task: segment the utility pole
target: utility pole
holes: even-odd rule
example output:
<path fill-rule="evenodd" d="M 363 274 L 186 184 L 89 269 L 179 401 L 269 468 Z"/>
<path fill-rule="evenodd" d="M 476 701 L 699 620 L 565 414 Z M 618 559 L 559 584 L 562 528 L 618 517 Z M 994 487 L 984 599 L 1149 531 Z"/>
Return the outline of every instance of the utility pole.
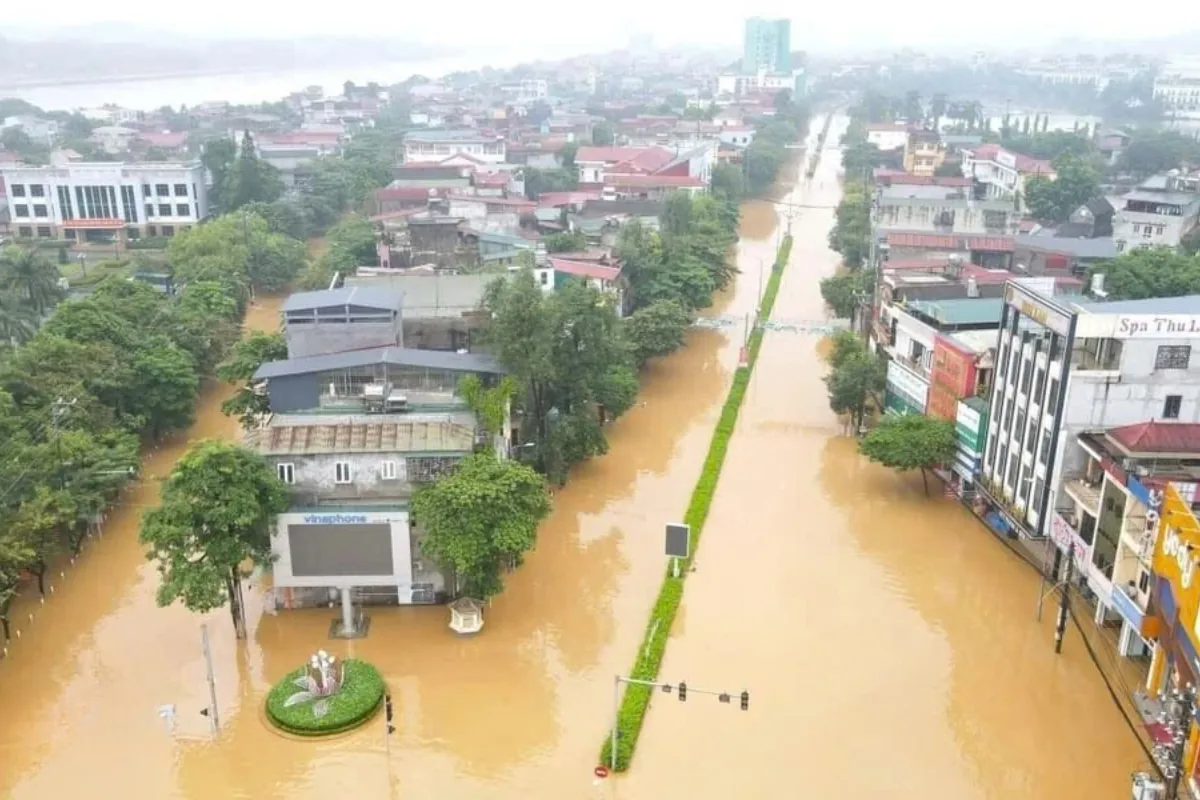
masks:
<path fill-rule="evenodd" d="M 387 693 L 384 698 L 385 707 L 384 722 L 387 786 L 388 785 L 387 797 L 391 799 L 393 779 L 391 759 L 390 740 L 391 734 L 395 732 L 396 728 L 393 724 L 394 716 L 394 708 L 391 694 Z"/>
<path fill-rule="evenodd" d="M 638 685 L 656 689 L 668 694 L 676 692 L 679 700 L 685 703 L 689 694 L 698 694 L 718 697 L 719 702 L 729 704 L 732 699 L 733 693 L 696 688 L 683 681 L 679 682 L 677 687 L 667 683 L 660 683 L 618 675 L 614 677 L 613 700 L 613 721 L 610 746 L 609 769 L 615 773 L 617 766 L 618 743 L 619 735 L 620 687 L 624 684 Z M 743 690 L 739 697 L 741 711 L 748 711 L 750 699 L 749 690 Z"/>
<path fill-rule="evenodd" d="M 1055 653 L 1060 655 L 1070 612 L 1069 605 L 1069 597 L 1074 559 L 1074 549 L 1072 548 L 1066 560 L 1062 585 L 1058 617 L 1055 632 Z"/>
<path fill-rule="evenodd" d="M 208 625 L 204 622 L 201 626 L 202 649 L 205 661 L 207 682 L 209 688 L 210 700 L 206 715 L 210 718 L 213 735 L 219 732 L 219 722 L 216 689 L 209 637 Z"/>
<path fill-rule="evenodd" d="M 1177 800 L 1180 796 L 1180 786 L 1184 770 L 1184 756 L 1191 725 L 1197 711 L 1197 690 L 1190 682 L 1183 688 L 1160 694 L 1159 699 L 1163 707 L 1157 719 L 1168 735 L 1168 741 L 1154 744 L 1152 753 L 1155 764 L 1165 780 L 1165 785 L 1159 783 L 1157 788 L 1165 791 L 1160 795 L 1141 794 L 1145 797 L 1161 797 L 1165 800 Z M 1152 777 L 1145 773 L 1134 774 L 1134 787 L 1152 787 Z"/>

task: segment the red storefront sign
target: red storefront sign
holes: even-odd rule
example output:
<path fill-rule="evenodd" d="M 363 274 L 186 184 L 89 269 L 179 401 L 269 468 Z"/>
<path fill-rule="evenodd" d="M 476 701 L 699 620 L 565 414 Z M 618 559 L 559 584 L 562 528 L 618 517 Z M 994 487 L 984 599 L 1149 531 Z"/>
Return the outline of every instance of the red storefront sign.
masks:
<path fill-rule="evenodd" d="M 976 360 L 973 352 L 959 345 L 948 338 L 939 334 L 935 339 L 931 373 L 931 386 L 940 387 L 950 394 L 957 400 L 973 393 L 976 382 Z M 955 417 L 951 413 L 950 420 Z"/>
<path fill-rule="evenodd" d="M 926 411 L 927 416 L 954 422 L 957 418 L 958 397 L 944 387 L 936 385 L 931 385 L 928 395 Z"/>

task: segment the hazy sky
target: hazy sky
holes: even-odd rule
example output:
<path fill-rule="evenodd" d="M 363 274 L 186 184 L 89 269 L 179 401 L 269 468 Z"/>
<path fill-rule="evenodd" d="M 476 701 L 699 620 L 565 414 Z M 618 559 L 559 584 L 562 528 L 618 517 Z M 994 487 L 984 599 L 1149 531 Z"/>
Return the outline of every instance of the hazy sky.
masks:
<path fill-rule="evenodd" d="M 656 43 L 739 46 L 743 16 L 791 16 L 794 47 L 812 49 L 982 44 L 1000 48 L 1033 45 L 1069 36 L 1091 38 L 1145 38 L 1200 29 L 1200 4 L 1171 0 L 1171 14 L 1098 13 L 1095 3 L 1010 0 L 1001 5 L 960 8 L 904 5 L 877 0 L 831 3 L 800 3 L 795 0 L 758 0 L 735 4 L 662 3 L 643 0 L 606 0 L 580 3 L 576 12 L 561 3 L 528 6 L 491 0 L 457 0 L 450 8 L 436 3 L 398 3 L 393 0 L 357 0 L 342 14 L 337 6 L 238 0 L 206 0 L 201 14 L 191 5 L 158 4 L 151 16 L 137 4 L 98 3 L 93 0 L 57 0 L 50 20 L 43 5 L 35 3 L 6 3 L 5 26 L 11 33 L 43 32 L 48 26 L 106 24 L 109 39 L 118 25 L 129 24 L 144 33 L 148 28 L 198 36 L 230 36 L 236 23 L 238 36 L 286 37 L 310 34 L 393 36 L 398 39 L 433 41 L 477 47 L 481 56 L 514 51 L 528 58 L 586 52 L 623 45 L 632 33 L 652 33 Z M 517 8 L 539 8 L 542 14 L 521 20 Z M 1170 19 L 1170 31 L 1162 29 L 1163 19 Z"/>

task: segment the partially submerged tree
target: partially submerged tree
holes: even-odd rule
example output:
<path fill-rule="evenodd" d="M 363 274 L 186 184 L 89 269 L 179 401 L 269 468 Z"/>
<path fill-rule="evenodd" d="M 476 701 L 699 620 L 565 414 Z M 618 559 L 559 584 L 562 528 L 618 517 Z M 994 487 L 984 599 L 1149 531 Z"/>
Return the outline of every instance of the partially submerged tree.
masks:
<path fill-rule="evenodd" d="M 237 392 L 222 403 L 222 412 L 230 416 L 237 416 L 244 428 L 251 428 L 270 411 L 268 396 L 255 390 L 252 377 L 262 364 L 287 358 L 287 343 L 282 333 L 252 332 L 235 344 L 226 360 L 217 366 L 216 373 L 221 380 L 234 384 L 237 388 Z"/>
<path fill-rule="evenodd" d="M 877 397 L 885 389 L 886 371 L 882 361 L 860 345 L 857 350 L 840 356 L 838 364 L 824 378 L 831 408 L 835 413 L 848 415 L 851 429 L 857 431 L 862 425 L 870 398 Z"/>
<path fill-rule="evenodd" d="M 246 636 L 242 581 L 254 566 L 266 566 L 272 561 L 270 539 L 274 516 L 288 508 L 287 490 L 269 467 L 256 453 L 227 442 L 203 441 L 194 445 L 180 460 L 164 486 L 159 507 L 145 514 L 139 540 L 150 547 L 146 558 L 156 561 L 161 580 L 156 599 L 161 607 L 179 601 L 190 610 L 203 614 L 228 603 L 238 639 Z"/>
<path fill-rule="evenodd" d="M 521 565 L 524 554 L 535 545 L 539 522 L 550 512 L 550 502 L 545 482 L 534 470 L 517 462 L 497 459 L 493 453 L 483 452 L 468 457 L 449 475 L 417 491 L 412 500 L 412 511 L 422 533 L 421 550 L 455 578 L 457 593 L 485 600 L 501 591 L 503 570 Z"/>
<path fill-rule="evenodd" d="M 682 347 L 691 321 L 688 312 L 675 300 L 664 299 L 639 309 L 624 320 L 623 326 L 637 365 L 642 366 L 651 358 L 667 355 Z"/>
<path fill-rule="evenodd" d="M 921 470 L 925 494 L 928 495 L 927 470 L 945 465 L 954 459 L 957 448 L 954 423 L 918 414 L 888 415 L 859 442 L 859 451 L 871 460 L 884 466 L 902 471 L 916 469 Z"/>

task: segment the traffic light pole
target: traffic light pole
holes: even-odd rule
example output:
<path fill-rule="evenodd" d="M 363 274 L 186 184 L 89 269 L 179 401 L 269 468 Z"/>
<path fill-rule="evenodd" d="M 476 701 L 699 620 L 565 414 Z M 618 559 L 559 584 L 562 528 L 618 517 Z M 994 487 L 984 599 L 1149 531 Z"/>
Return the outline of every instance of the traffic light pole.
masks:
<path fill-rule="evenodd" d="M 668 694 L 676 691 L 679 700 L 685 702 L 689 693 L 714 696 L 722 703 L 731 703 L 732 693 L 710 690 L 693 687 L 682 681 L 677 686 L 624 676 L 614 675 L 613 708 L 613 722 L 611 736 L 609 769 L 616 773 L 617 763 L 617 753 L 619 733 L 620 691 L 621 684 L 639 685 L 659 690 Z M 740 694 L 740 706 L 743 711 L 749 710 L 750 693 L 744 689 Z"/>

